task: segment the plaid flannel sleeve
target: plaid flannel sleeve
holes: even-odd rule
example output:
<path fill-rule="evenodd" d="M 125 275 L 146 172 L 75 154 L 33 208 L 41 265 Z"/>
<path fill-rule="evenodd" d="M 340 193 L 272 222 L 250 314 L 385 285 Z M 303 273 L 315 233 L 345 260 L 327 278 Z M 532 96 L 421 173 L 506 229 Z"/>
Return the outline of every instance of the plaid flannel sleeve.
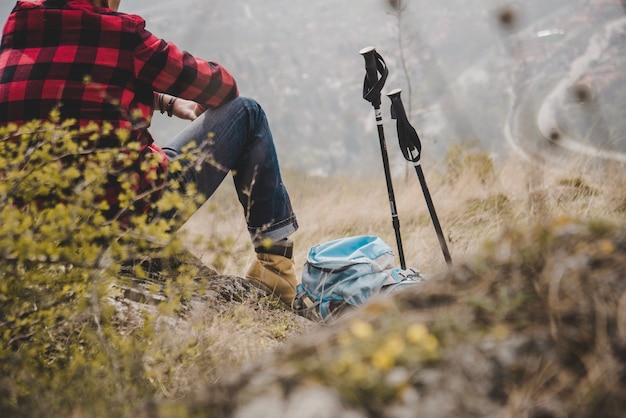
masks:
<path fill-rule="evenodd" d="M 205 107 L 214 108 L 238 96 L 238 91 L 235 79 L 229 72 L 218 63 L 202 60 L 180 49 L 171 42 L 167 42 L 155 36 L 145 29 L 145 21 L 138 17 L 137 32 L 139 39 L 139 44 L 135 51 L 135 69 L 137 77 L 152 85 L 155 90 L 196 102 Z"/>

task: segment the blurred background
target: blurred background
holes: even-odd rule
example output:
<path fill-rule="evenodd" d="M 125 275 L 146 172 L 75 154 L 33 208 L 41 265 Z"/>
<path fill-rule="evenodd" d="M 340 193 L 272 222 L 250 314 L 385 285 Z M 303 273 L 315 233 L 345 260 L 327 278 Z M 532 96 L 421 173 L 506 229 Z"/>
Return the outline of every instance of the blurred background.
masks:
<path fill-rule="evenodd" d="M 389 153 L 394 172 L 405 170 L 385 92 L 400 87 L 405 107 L 423 143 L 423 160 L 439 161 L 453 144 L 477 148 L 499 159 L 511 154 L 534 160 L 577 153 L 608 160 L 626 161 L 626 3 L 622 0 L 448 0 L 444 2 L 421 0 L 267 0 L 122 0 L 121 11 L 139 14 L 147 20 L 147 29 L 200 57 L 221 63 L 235 75 L 242 95 L 256 97 L 268 113 L 283 166 L 311 175 L 355 174 L 380 176 L 380 150 L 372 107 L 362 97 L 364 62 L 358 51 L 373 45 L 386 61 L 390 73 L 383 92 L 383 115 Z M 154 117 L 152 133 L 163 144 L 187 123 L 158 115 Z M 16 2 L 4 0 L 0 4 L 0 17 L 4 20 Z"/>

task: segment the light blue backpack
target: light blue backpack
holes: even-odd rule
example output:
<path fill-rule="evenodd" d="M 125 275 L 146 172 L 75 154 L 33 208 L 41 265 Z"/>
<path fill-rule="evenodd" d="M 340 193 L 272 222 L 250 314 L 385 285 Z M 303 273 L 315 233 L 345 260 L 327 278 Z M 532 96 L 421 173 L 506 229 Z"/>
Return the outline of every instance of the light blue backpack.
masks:
<path fill-rule="evenodd" d="M 299 314 L 310 319 L 327 322 L 337 317 L 347 309 L 356 307 L 366 302 L 372 295 L 388 291 L 395 291 L 404 286 L 416 284 L 424 279 L 416 269 L 403 270 L 394 267 L 394 255 L 392 250 L 383 240 L 376 236 L 364 235 L 343 238 L 317 245 L 309 249 L 302 273 L 302 282 L 298 286 L 293 308 Z"/>

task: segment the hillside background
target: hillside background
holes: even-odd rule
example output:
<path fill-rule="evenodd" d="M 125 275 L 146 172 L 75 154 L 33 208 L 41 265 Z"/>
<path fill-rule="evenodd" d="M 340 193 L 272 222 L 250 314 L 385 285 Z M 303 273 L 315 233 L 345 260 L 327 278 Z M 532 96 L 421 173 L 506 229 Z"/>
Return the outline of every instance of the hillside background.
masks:
<path fill-rule="evenodd" d="M 580 80 L 593 91 L 594 106 L 583 109 L 584 116 L 573 121 L 566 117 L 581 110 L 561 93 L 558 104 L 564 131 L 588 153 L 597 148 L 625 153 L 623 110 L 626 97 L 624 78 L 626 60 L 623 23 L 608 31 L 607 26 L 624 20 L 624 9 L 619 0 L 534 0 L 515 2 L 496 0 L 405 1 L 405 8 L 398 18 L 385 0 L 319 0 L 314 2 L 286 0 L 247 1 L 243 0 L 123 0 L 120 10 L 142 15 L 154 33 L 203 58 L 218 61 L 234 73 L 242 94 L 258 98 L 268 113 L 284 167 L 314 175 L 351 174 L 381 176 L 379 149 L 371 105 L 361 98 L 365 66 L 358 50 L 373 44 L 386 60 L 390 74 L 383 93 L 401 87 L 405 104 L 424 144 L 424 159 L 440 159 L 452 144 L 470 143 L 501 158 L 512 150 L 521 155 L 545 154 L 545 136 L 526 127 L 537 115 L 541 104 L 560 80 L 573 78 L 567 82 L 572 86 Z M 396 144 L 395 128 L 389 114 L 389 101 L 383 96 L 383 113 L 387 139 L 395 174 L 406 171 Z M 164 142 L 186 125 L 157 115 L 152 132 L 160 143 Z M 4 0 L 0 5 L 0 17 L 5 17 L 15 2 Z M 510 10 L 514 15 L 510 24 L 503 24 L 501 16 Z"/>

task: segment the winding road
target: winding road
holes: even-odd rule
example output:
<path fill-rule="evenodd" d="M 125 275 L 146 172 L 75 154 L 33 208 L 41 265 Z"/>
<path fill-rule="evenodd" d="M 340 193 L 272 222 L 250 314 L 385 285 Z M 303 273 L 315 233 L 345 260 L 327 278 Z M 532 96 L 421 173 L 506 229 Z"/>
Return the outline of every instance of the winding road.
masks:
<path fill-rule="evenodd" d="M 593 145 L 585 144 L 571 137 L 567 136 L 559 126 L 557 115 L 568 94 L 568 90 L 586 73 L 593 61 L 598 59 L 607 48 L 613 35 L 624 32 L 626 28 L 626 15 L 605 25 L 603 30 L 590 38 L 586 49 L 583 54 L 571 63 L 567 76 L 560 80 L 552 90 L 545 97 L 537 113 L 537 126 L 544 139 L 554 144 L 573 152 L 607 160 L 626 162 L 626 153 L 599 149 Z"/>

